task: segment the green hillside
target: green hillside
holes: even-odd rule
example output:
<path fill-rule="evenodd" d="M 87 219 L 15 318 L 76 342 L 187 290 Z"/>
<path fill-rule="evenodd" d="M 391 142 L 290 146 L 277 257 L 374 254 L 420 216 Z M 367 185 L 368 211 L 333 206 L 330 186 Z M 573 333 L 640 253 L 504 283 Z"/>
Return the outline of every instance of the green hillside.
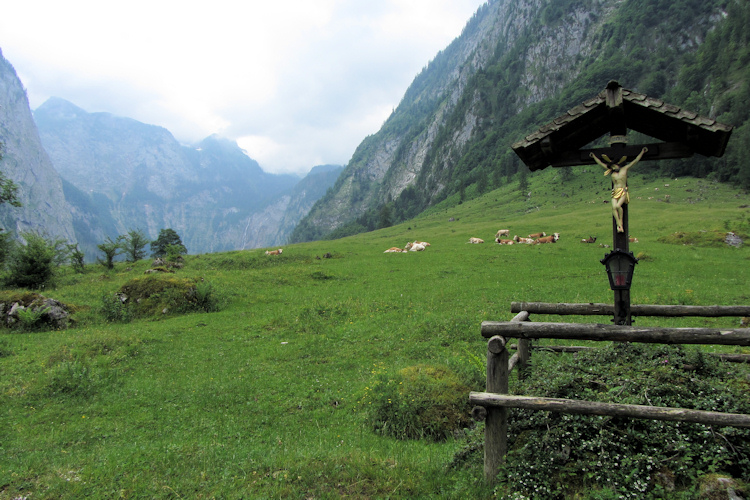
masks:
<path fill-rule="evenodd" d="M 75 327 L 60 331 L 3 330 L 0 334 L 0 499 L 25 498 L 490 498 L 494 492 L 483 485 L 481 462 L 461 462 L 477 430 L 452 434 L 446 439 L 397 439 L 376 423 L 371 407 L 385 407 L 411 384 L 429 375 L 462 394 L 483 389 L 485 344 L 479 329 L 482 320 L 509 320 L 511 301 L 610 302 L 612 298 L 600 260 L 607 251 L 597 243 L 611 244 L 611 214 L 608 202 L 609 179 L 592 169 L 579 168 L 564 179 L 552 169 L 528 177 L 528 189 L 521 192 L 517 181 L 463 203 L 458 193 L 407 223 L 351 237 L 286 246 L 278 257 L 259 250 L 188 256 L 184 268 L 169 276 L 210 284 L 219 312 L 176 314 L 173 307 L 130 322 L 106 322 L 101 307 L 125 282 L 142 277 L 150 262 L 118 263 L 112 273 L 91 265 L 83 275 L 60 269 L 57 287 L 42 293 L 77 307 Z M 703 179 L 648 177 L 643 170 L 631 173 L 630 229 L 639 242 L 630 247 L 639 257 L 632 293 L 634 304 L 750 305 L 750 252 L 720 243 L 728 230 L 750 239 L 750 196 L 727 185 Z M 678 479 L 674 498 L 687 498 L 708 470 L 692 454 L 675 452 L 672 470 Z M 562 235 L 557 244 L 501 246 L 491 242 L 497 229 L 524 236 L 538 230 Z M 738 327 L 738 319 L 637 319 L 637 325 Z M 416 239 L 431 243 L 425 252 L 382 253 Z M 534 370 L 555 369 L 559 356 L 535 353 Z M 737 453 L 750 449 L 746 430 L 732 436 Z M 580 477 L 581 498 L 616 498 L 597 494 Z M 734 365 L 729 369 L 743 380 L 748 368 Z M 706 351 L 750 352 L 745 349 L 706 347 Z M 471 236 L 485 239 L 483 246 L 466 244 Z M 580 239 L 596 235 L 597 245 L 582 244 Z M 534 321 L 560 321 L 553 317 L 535 316 Z M 566 317 L 566 321 L 607 321 Z"/>
<path fill-rule="evenodd" d="M 484 5 L 468 23 L 463 34 L 441 53 L 416 77 L 399 106 L 379 131 L 362 142 L 334 187 L 315 205 L 290 236 L 292 243 L 345 236 L 383 227 L 384 212 L 390 222 L 405 222 L 449 197 L 458 195 L 468 199 L 515 182 L 517 175 L 529 172 L 510 147 L 541 126 L 600 93 L 611 79 L 619 82 L 622 86 L 735 127 L 725 155 L 718 159 L 698 156 L 658 164 L 659 174 L 665 177 L 694 177 L 729 182 L 741 189 L 750 188 L 750 170 L 747 165 L 750 124 L 748 117 L 750 94 L 748 33 L 746 28 L 750 15 L 748 2 L 717 0 L 641 0 L 592 2 L 588 0 L 545 1 L 536 3 L 492 1 Z M 450 93 L 444 90 L 448 76 L 474 66 L 457 60 L 474 39 L 490 40 L 498 30 L 503 34 L 493 46 L 475 72 Z M 510 37 L 514 30 L 481 28 L 496 21 L 502 27 L 506 16 L 517 20 L 519 37 Z M 381 165 L 391 144 L 396 144 L 389 167 L 381 179 L 373 165 Z M 577 46 L 566 45 L 581 26 L 586 25 Z M 648 142 L 652 140 L 632 134 L 631 143 Z M 497 10 L 508 4 L 519 11 Z M 466 142 L 459 140 L 471 130 Z"/>

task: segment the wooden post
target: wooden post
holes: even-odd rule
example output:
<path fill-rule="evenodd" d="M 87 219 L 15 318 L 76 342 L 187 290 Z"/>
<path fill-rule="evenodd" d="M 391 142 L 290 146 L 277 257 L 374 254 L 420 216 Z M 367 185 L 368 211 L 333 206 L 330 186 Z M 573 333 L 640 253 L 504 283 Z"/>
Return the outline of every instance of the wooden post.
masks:
<path fill-rule="evenodd" d="M 622 87 L 616 81 L 610 81 L 606 88 L 606 102 L 610 132 L 610 146 L 614 149 L 613 153 L 615 158 L 619 158 L 620 152 L 625 150 L 627 128 L 623 103 Z M 630 290 L 614 290 L 614 313 L 613 322 L 617 325 L 632 325 L 632 320 L 630 309 Z M 622 216 L 623 232 L 618 232 L 616 220 L 613 215 L 613 249 L 619 249 L 625 252 L 629 252 L 629 239 L 628 206 L 626 202 L 622 207 L 623 212 Z"/>
<path fill-rule="evenodd" d="M 485 423 L 484 477 L 487 482 L 494 483 L 500 467 L 504 461 L 507 449 L 508 408 L 490 407 L 487 411 Z M 488 393 L 507 394 L 509 374 L 508 370 L 509 356 L 505 339 L 499 336 L 494 336 L 488 341 L 486 381 L 486 389 Z"/>
<path fill-rule="evenodd" d="M 523 380 L 528 372 L 529 361 L 530 357 L 531 343 L 528 339 L 519 339 L 517 351 L 518 359 L 518 376 L 519 380 Z M 512 319 L 511 321 L 529 321 L 529 312 L 522 312 Z"/>

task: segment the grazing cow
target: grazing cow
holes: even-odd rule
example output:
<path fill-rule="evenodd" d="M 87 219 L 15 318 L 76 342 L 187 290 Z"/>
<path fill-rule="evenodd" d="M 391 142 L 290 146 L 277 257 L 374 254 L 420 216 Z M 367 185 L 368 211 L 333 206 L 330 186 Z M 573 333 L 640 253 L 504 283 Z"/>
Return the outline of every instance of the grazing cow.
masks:
<path fill-rule="evenodd" d="M 398 247 L 392 247 L 387 250 L 383 252 L 386 253 L 400 253 L 405 252 L 407 251 Z"/>
<path fill-rule="evenodd" d="M 413 252 L 420 251 L 424 251 L 426 247 L 422 244 L 418 242 L 416 242 L 410 247 L 409 251 Z"/>
<path fill-rule="evenodd" d="M 591 237 L 590 235 L 590 237 L 586 239 L 582 239 L 581 242 L 584 243 L 595 243 L 597 237 Z"/>
<path fill-rule="evenodd" d="M 504 239 L 496 238 L 496 243 L 503 245 L 511 245 L 516 243 L 514 240 L 510 239 Z"/>
<path fill-rule="evenodd" d="M 547 236 L 545 232 L 540 232 L 538 233 L 529 234 L 528 236 L 530 238 L 539 238 Z"/>
<path fill-rule="evenodd" d="M 634 243 L 639 243 L 638 239 L 634 237 L 629 237 L 629 242 Z"/>
<path fill-rule="evenodd" d="M 484 240 L 479 238 L 474 237 L 470 237 L 470 239 L 468 243 L 477 244 L 485 243 L 484 242 Z"/>
<path fill-rule="evenodd" d="M 519 237 L 515 234 L 513 240 L 517 243 L 530 244 L 532 244 L 536 241 L 532 238 L 527 238 Z"/>
<path fill-rule="evenodd" d="M 266 251 L 265 254 L 268 255 L 279 255 L 281 254 L 283 250 L 281 249 L 277 249 L 279 250 Z"/>
<path fill-rule="evenodd" d="M 496 241 L 498 239 L 502 236 L 508 236 L 509 238 L 509 229 L 501 229 L 496 233 L 495 237 Z"/>
<path fill-rule="evenodd" d="M 555 233 L 552 235 L 538 238 L 535 240 L 535 244 L 554 243 L 556 243 L 559 239 L 559 233 Z"/>

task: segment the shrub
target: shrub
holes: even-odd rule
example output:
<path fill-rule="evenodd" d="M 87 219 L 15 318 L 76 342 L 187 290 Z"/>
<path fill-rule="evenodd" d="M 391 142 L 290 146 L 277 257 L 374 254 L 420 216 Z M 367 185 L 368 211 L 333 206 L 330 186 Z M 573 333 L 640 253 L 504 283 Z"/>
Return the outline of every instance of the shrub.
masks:
<path fill-rule="evenodd" d="M 17 312 L 21 330 L 31 331 L 39 329 L 44 322 L 43 316 L 49 308 L 39 307 L 37 308 L 31 308 L 19 309 Z"/>
<path fill-rule="evenodd" d="M 424 365 L 420 364 L 402 369 L 394 375 L 390 375 L 381 370 L 375 370 L 375 378 L 371 389 L 367 388 L 363 399 L 368 415 L 368 422 L 377 433 L 402 439 L 412 439 L 427 438 L 438 441 L 446 438 L 456 431 L 471 425 L 468 395 L 471 389 L 460 381 L 459 376 L 446 367 Z"/>
<path fill-rule="evenodd" d="M 18 245 L 11 256 L 9 266 L 9 275 L 6 282 L 7 286 L 34 289 L 38 289 L 50 285 L 54 277 L 55 267 L 55 259 L 57 255 L 56 245 L 37 233 L 25 233 L 23 236 L 26 241 L 25 245 Z"/>
<path fill-rule="evenodd" d="M 193 292 L 194 304 L 194 308 L 207 312 L 216 312 L 220 309 L 219 299 L 213 285 L 206 281 L 201 281 L 196 284 Z"/>
<path fill-rule="evenodd" d="M 80 274 L 84 273 L 85 269 L 85 264 L 84 260 L 85 256 L 83 252 L 79 248 L 77 243 L 73 245 L 69 245 L 68 247 L 70 254 L 70 262 L 71 266 L 75 272 Z"/>
<path fill-rule="evenodd" d="M 124 302 L 119 294 L 104 294 L 101 299 L 100 312 L 107 322 L 126 323 L 130 322 L 132 319 L 132 312 L 129 306 Z"/>

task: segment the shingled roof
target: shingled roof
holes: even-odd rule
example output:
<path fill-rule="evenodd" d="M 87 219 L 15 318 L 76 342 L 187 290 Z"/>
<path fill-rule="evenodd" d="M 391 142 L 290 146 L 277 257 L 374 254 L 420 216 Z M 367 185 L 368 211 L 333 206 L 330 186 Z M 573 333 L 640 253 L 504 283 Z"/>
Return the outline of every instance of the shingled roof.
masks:
<path fill-rule="evenodd" d="M 624 89 L 616 82 L 610 82 L 607 88 L 594 97 L 573 108 L 513 145 L 513 150 L 532 171 L 543 169 L 549 166 L 568 166 L 594 163 L 587 154 L 591 151 L 603 152 L 603 149 L 587 150 L 579 149 L 609 133 L 619 126 L 639 132 L 664 142 L 648 145 L 649 153 L 642 159 L 649 160 L 689 157 L 696 153 L 706 156 L 721 157 L 724 153 L 733 127 L 640 93 Z M 635 155 L 641 147 L 630 146 L 624 154 Z"/>

